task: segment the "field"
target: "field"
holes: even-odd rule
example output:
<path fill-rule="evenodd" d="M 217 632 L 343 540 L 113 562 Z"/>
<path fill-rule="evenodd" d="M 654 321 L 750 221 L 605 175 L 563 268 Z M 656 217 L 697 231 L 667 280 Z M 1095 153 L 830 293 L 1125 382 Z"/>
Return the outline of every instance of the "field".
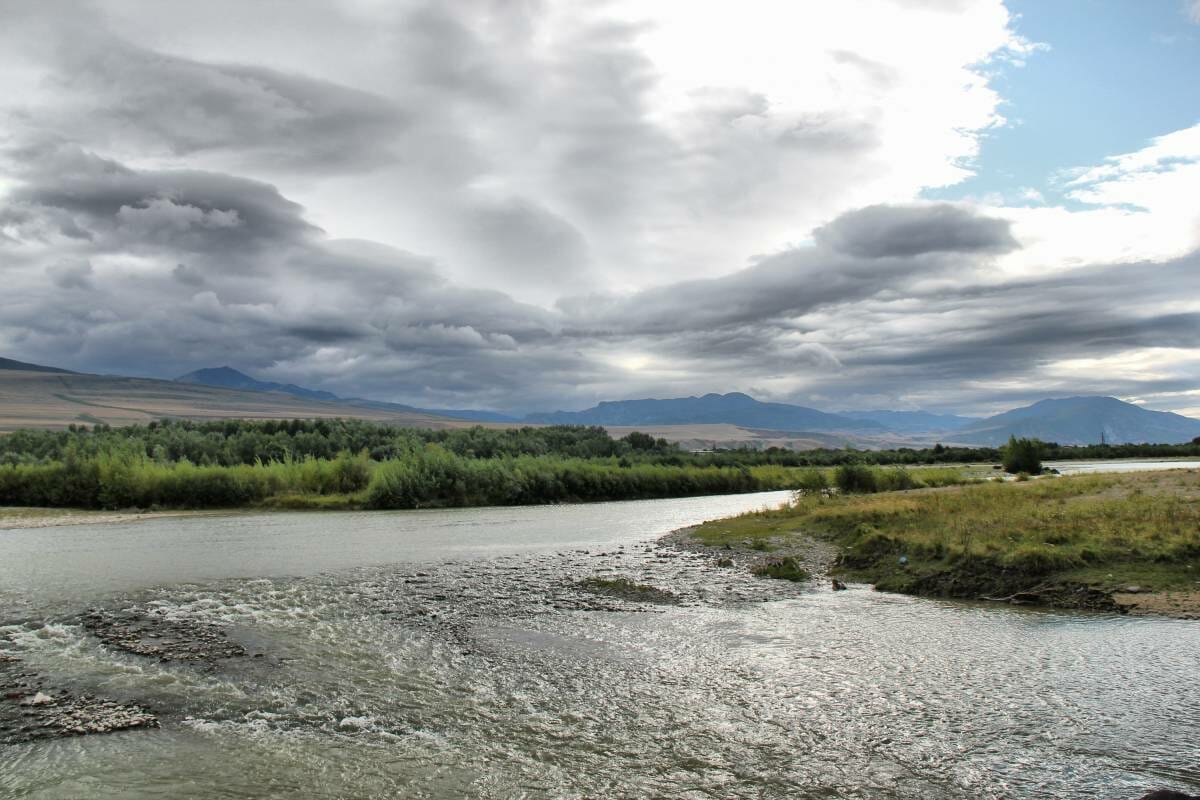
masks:
<path fill-rule="evenodd" d="M 827 496 L 813 493 L 799 498 L 789 507 L 706 524 L 693 533 L 694 538 L 707 546 L 744 545 L 747 541 L 758 549 L 787 549 L 791 543 L 812 535 L 829 541 L 840 549 L 837 572 L 849 579 L 873 583 L 878 589 L 949 597 L 992 598 L 1103 608 L 1098 593 L 1134 605 L 1143 596 L 1166 592 L 1193 594 L 1200 589 L 1200 473 L 1188 469 L 1167 472 L 1095 475 L 874 494 Z"/>

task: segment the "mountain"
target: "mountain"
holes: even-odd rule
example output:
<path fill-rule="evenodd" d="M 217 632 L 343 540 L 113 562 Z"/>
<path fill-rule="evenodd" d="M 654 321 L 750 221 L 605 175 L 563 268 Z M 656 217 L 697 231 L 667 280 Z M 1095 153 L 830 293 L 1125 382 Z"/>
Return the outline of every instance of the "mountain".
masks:
<path fill-rule="evenodd" d="M 1082 396 L 1057 399 L 1048 399 L 975 422 L 954 432 L 954 442 L 990 445 L 1001 445 L 1014 435 L 1073 445 L 1099 443 L 1102 437 L 1108 443 L 1186 443 L 1200 435 L 1200 420 L 1172 413 L 1148 410 L 1112 397 Z"/>
<path fill-rule="evenodd" d="M 22 362 L 11 359 L 0 357 L 0 370 L 62 374 L 77 374 L 68 370 L 52 367 Z"/>
<path fill-rule="evenodd" d="M 494 412 L 473 410 L 436 410 L 424 409 L 401 404 L 357 398 L 342 398 L 330 392 L 310 389 L 293 384 L 260 381 L 229 366 L 202 368 L 174 379 L 179 383 L 193 384 L 256 392 L 277 392 L 309 400 L 347 405 L 358 408 L 407 414 L 411 413 L 481 422 L 515 422 L 515 418 Z"/>
<path fill-rule="evenodd" d="M 760 402 L 743 393 L 717 394 L 711 393 L 703 396 L 668 399 L 645 399 L 622 401 L 606 401 L 584 411 L 543 413 L 527 415 L 525 421 L 535 423 L 603 425 L 607 426 L 656 425 L 730 424 L 748 428 L 784 431 L 883 431 L 883 426 L 878 422 L 836 415 L 801 406 L 787 404 Z"/>
<path fill-rule="evenodd" d="M 837 411 L 838 415 L 854 419 L 875 421 L 890 431 L 898 433 L 915 433 L 949 431 L 956 430 L 980 420 L 978 417 L 969 417 L 950 414 L 940 414 L 924 411 L 907 411 L 871 410 L 869 411 Z"/>
<path fill-rule="evenodd" d="M 352 398 L 337 401 L 355 407 L 397 411 L 409 411 L 418 413 L 431 414 L 443 417 L 478 422 L 496 422 L 511 423 L 520 421 L 515 417 L 491 411 L 468 409 L 426 409 L 382 401 L 377 401 L 358 398 Z"/>
<path fill-rule="evenodd" d="M 214 368 L 204 368 L 186 374 L 175 379 L 176 382 L 203 385 L 248 391 L 271 392 L 279 392 L 306 399 L 322 401 L 338 401 L 339 397 L 329 392 L 309 389 L 292 384 L 284 384 L 260 381 L 228 366 Z"/>
<path fill-rule="evenodd" d="M 462 420 L 397 409 L 376 409 L 309 399 L 280 392 L 265 392 L 161 380 L 75 373 L 51 368 L 29 369 L 30 365 L 10 366 L 8 361 L 0 371 L 0 433 L 27 428 L 64 428 L 71 424 L 107 424 L 115 426 L 147 423 L 163 418 L 201 420 L 242 419 L 283 419 L 356 418 L 397 425 L 437 429 L 467 426 Z"/>

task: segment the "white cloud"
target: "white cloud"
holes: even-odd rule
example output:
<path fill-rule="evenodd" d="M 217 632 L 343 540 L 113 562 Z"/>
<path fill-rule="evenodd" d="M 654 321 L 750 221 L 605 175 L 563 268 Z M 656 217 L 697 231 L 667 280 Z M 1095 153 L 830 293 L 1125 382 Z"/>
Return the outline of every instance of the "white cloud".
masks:
<path fill-rule="evenodd" d="M 1029 188 L 957 205 L 916 201 L 923 189 L 954 184 L 970 172 L 982 132 L 1004 123 L 988 73 L 1037 49 L 1016 35 L 1000 0 L 860 0 L 854 3 L 686 3 L 673 0 L 538 3 L 296 0 L 285 5 L 216 0 L 203 4 L 102 0 L 86 5 L 50 1 L 12 6 L 0 35 L 0 241 L 7 292 L 0 294 L 0 349 L 71 367 L 166 374 L 229 361 L 277 379 L 427 405 L 521 408 L 576 406 L 614 397 L 741 389 L 783 400 L 837 403 L 844 396 L 877 405 L 990 408 L 1068 385 L 1162 402 L 1194 385 L 1197 273 L 1200 125 L 1064 176 L 1070 207 L 1056 206 Z"/>
<path fill-rule="evenodd" d="M 1200 247 L 1200 210 L 1194 201 L 1200 192 L 1200 124 L 1154 138 L 1142 149 L 1106 158 L 1101 164 L 1065 171 L 1059 179 L 1068 197 L 1084 206 L 1074 209 L 1056 205 L 1029 207 L 986 204 L 988 212 L 1014 221 L 1014 234 L 1023 246 L 999 261 L 1000 269 L 1009 275 L 1046 274 L 1093 264 L 1141 261 L 1158 262 L 1177 258 Z"/>
<path fill-rule="evenodd" d="M 731 272 L 756 253 L 773 252 L 803 240 L 811 228 L 859 205 L 912 200 L 924 188 L 952 185 L 969 175 L 981 131 L 1001 123 L 998 94 L 987 84 L 987 63 L 1029 52 L 1000 0 L 929 3 L 881 0 L 813 5 L 751 0 L 735 4 L 582 0 L 520 7 L 483 0 L 454 4 L 296 1 L 287 10 L 226 0 L 193 6 L 133 0 L 105 0 L 94 17 L 53 2 L 24 29 L 14 24 L 9 58 L 16 76 L 38 74 L 35 91 L 0 76 L 0 88 L 20 93 L 20 105 L 84 144 L 137 168 L 189 167 L 246 174 L 270 181 L 306 207 L 309 219 L 336 236 L 380 241 L 427 255 L 459 279 L 546 303 L 583 285 L 621 290 Z"/>

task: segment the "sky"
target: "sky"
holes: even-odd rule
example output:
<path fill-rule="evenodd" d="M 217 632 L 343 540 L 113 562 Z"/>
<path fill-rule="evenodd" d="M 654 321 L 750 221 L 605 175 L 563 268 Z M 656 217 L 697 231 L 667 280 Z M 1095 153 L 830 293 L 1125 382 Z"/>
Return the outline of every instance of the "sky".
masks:
<path fill-rule="evenodd" d="M 988 414 L 1047 397 L 1099 393 L 1200 417 L 1200 0 L 863 0 L 783 4 L 769 0 L 698 4 L 674 0 L 270 1 L 0 0 L 0 355 L 84 371 L 168 378 L 205 366 L 231 365 L 257 377 L 418 406 L 523 411 L 584 408 L 603 400 L 741 391 L 762 399 L 834 409 L 898 408 Z"/>

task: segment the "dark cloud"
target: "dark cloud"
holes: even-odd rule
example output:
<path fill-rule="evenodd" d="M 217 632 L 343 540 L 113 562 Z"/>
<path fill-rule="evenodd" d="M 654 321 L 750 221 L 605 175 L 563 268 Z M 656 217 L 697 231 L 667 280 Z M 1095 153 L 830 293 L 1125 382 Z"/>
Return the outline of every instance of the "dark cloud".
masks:
<path fill-rule="evenodd" d="M 196 270 L 184 264 L 177 264 L 172 270 L 172 277 L 176 280 L 183 284 L 194 287 L 204 286 L 205 281 L 203 275 Z"/>
<path fill-rule="evenodd" d="M 90 263 L 83 261 L 81 262 L 65 262 L 51 265 L 46 268 L 46 272 L 56 286 L 62 289 L 89 289 L 93 287 L 91 281 L 93 273 L 93 269 Z"/>
<path fill-rule="evenodd" d="M 50 143 L 9 152 L 9 158 L 24 165 L 17 173 L 25 179 L 24 184 L 10 193 L 3 213 L 22 222 L 22 227 L 44 236 L 49 230 L 69 239 L 86 240 L 101 249 L 162 250 L 247 254 L 257 248 L 298 239 L 318 230 L 303 219 L 301 206 L 283 198 L 275 187 L 262 182 L 221 174 L 186 170 L 138 171 L 85 152 L 73 145 L 59 146 Z"/>
<path fill-rule="evenodd" d="M 56 50 L 60 66 L 53 80 L 66 103 L 44 121 L 62 131 L 86 130 L 93 143 L 184 156 L 213 151 L 238 153 L 238 159 L 281 168 L 322 171 L 373 168 L 395 156 L 389 147 L 408 126 L 409 115 L 391 100 L 337 84 L 254 65 L 207 63 L 148 50 L 100 30 L 60 41 Z"/>
<path fill-rule="evenodd" d="M 814 231 L 814 238 L 827 247 L 852 256 L 867 258 L 910 257 L 930 253 L 1004 253 L 1018 248 L 1019 244 L 1012 235 L 1010 221 L 978 216 L 969 210 L 950 204 L 913 206 L 874 205 L 849 213 Z"/>
<path fill-rule="evenodd" d="M 899 289 L 915 278 L 933 276 L 974 266 L 975 261 L 948 261 L 919 251 L 902 261 L 884 260 L 873 254 L 847 252 L 848 248 L 828 246 L 828 237 L 820 236 L 819 247 L 794 249 L 761 259 L 751 267 L 720 278 L 682 282 L 639 292 L 630 296 L 598 295 L 564 298 L 559 304 L 579 334 L 615 331 L 654 333 L 709 330 L 722 326 L 769 322 L 782 318 L 798 316 L 828 305 L 857 301 Z M 944 228 L 942 207 L 902 209 L 909 228 Z M 857 211 L 826 226 L 838 230 L 856 227 Z M 979 220 L 964 211 L 960 218 Z"/>
<path fill-rule="evenodd" d="M 0 101 L 0 270 L 0 347 L 20 357 L 84 369 L 166 376 L 231 362 L 269 378 L 414 404 L 522 409 L 569 407 L 621 396 L 747 390 L 839 408 L 846 398 L 898 399 L 941 408 L 1030 398 L 1061 381 L 1055 363 L 1156 347 L 1196 348 L 1198 321 L 1185 299 L 1200 293 L 1200 266 L 1194 257 L 1161 264 L 1078 265 L 1070 272 L 1024 263 L 1029 275 L 1013 278 L 996 259 L 1018 247 L 1008 220 L 983 216 L 964 204 L 873 205 L 838 215 L 798 248 L 815 223 L 878 197 L 919 197 L 924 172 L 940 176 L 973 151 L 973 131 L 994 123 L 992 96 L 953 106 L 963 92 L 915 85 L 901 58 L 830 40 L 816 84 L 849 99 L 799 108 L 769 84 L 683 86 L 646 44 L 655 31 L 596 10 L 485 0 L 440 4 L 414 0 L 374 8 L 296 0 L 285 8 L 220 0 L 202 4 L 47 1 L 7 6 L 0 47 L 8 96 Z M 1186 390 L 1176 376 L 1107 375 L 1081 385 Z M 888 105 L 914 95 L 944 101 L 934 123 Z M 930 64 L 978 91 L 991 92 L 968 62 Z M 910 0 L 923 11 L 963 12 L 968 0 Z M 896 144 L 951 141 L 952 154 Z M 972 39 L 1004 40 L 1002 19 Z M 392 242 L 338 238 L 347 231 Z M 769 252 L 740 268 L 748 252 Z"/>

